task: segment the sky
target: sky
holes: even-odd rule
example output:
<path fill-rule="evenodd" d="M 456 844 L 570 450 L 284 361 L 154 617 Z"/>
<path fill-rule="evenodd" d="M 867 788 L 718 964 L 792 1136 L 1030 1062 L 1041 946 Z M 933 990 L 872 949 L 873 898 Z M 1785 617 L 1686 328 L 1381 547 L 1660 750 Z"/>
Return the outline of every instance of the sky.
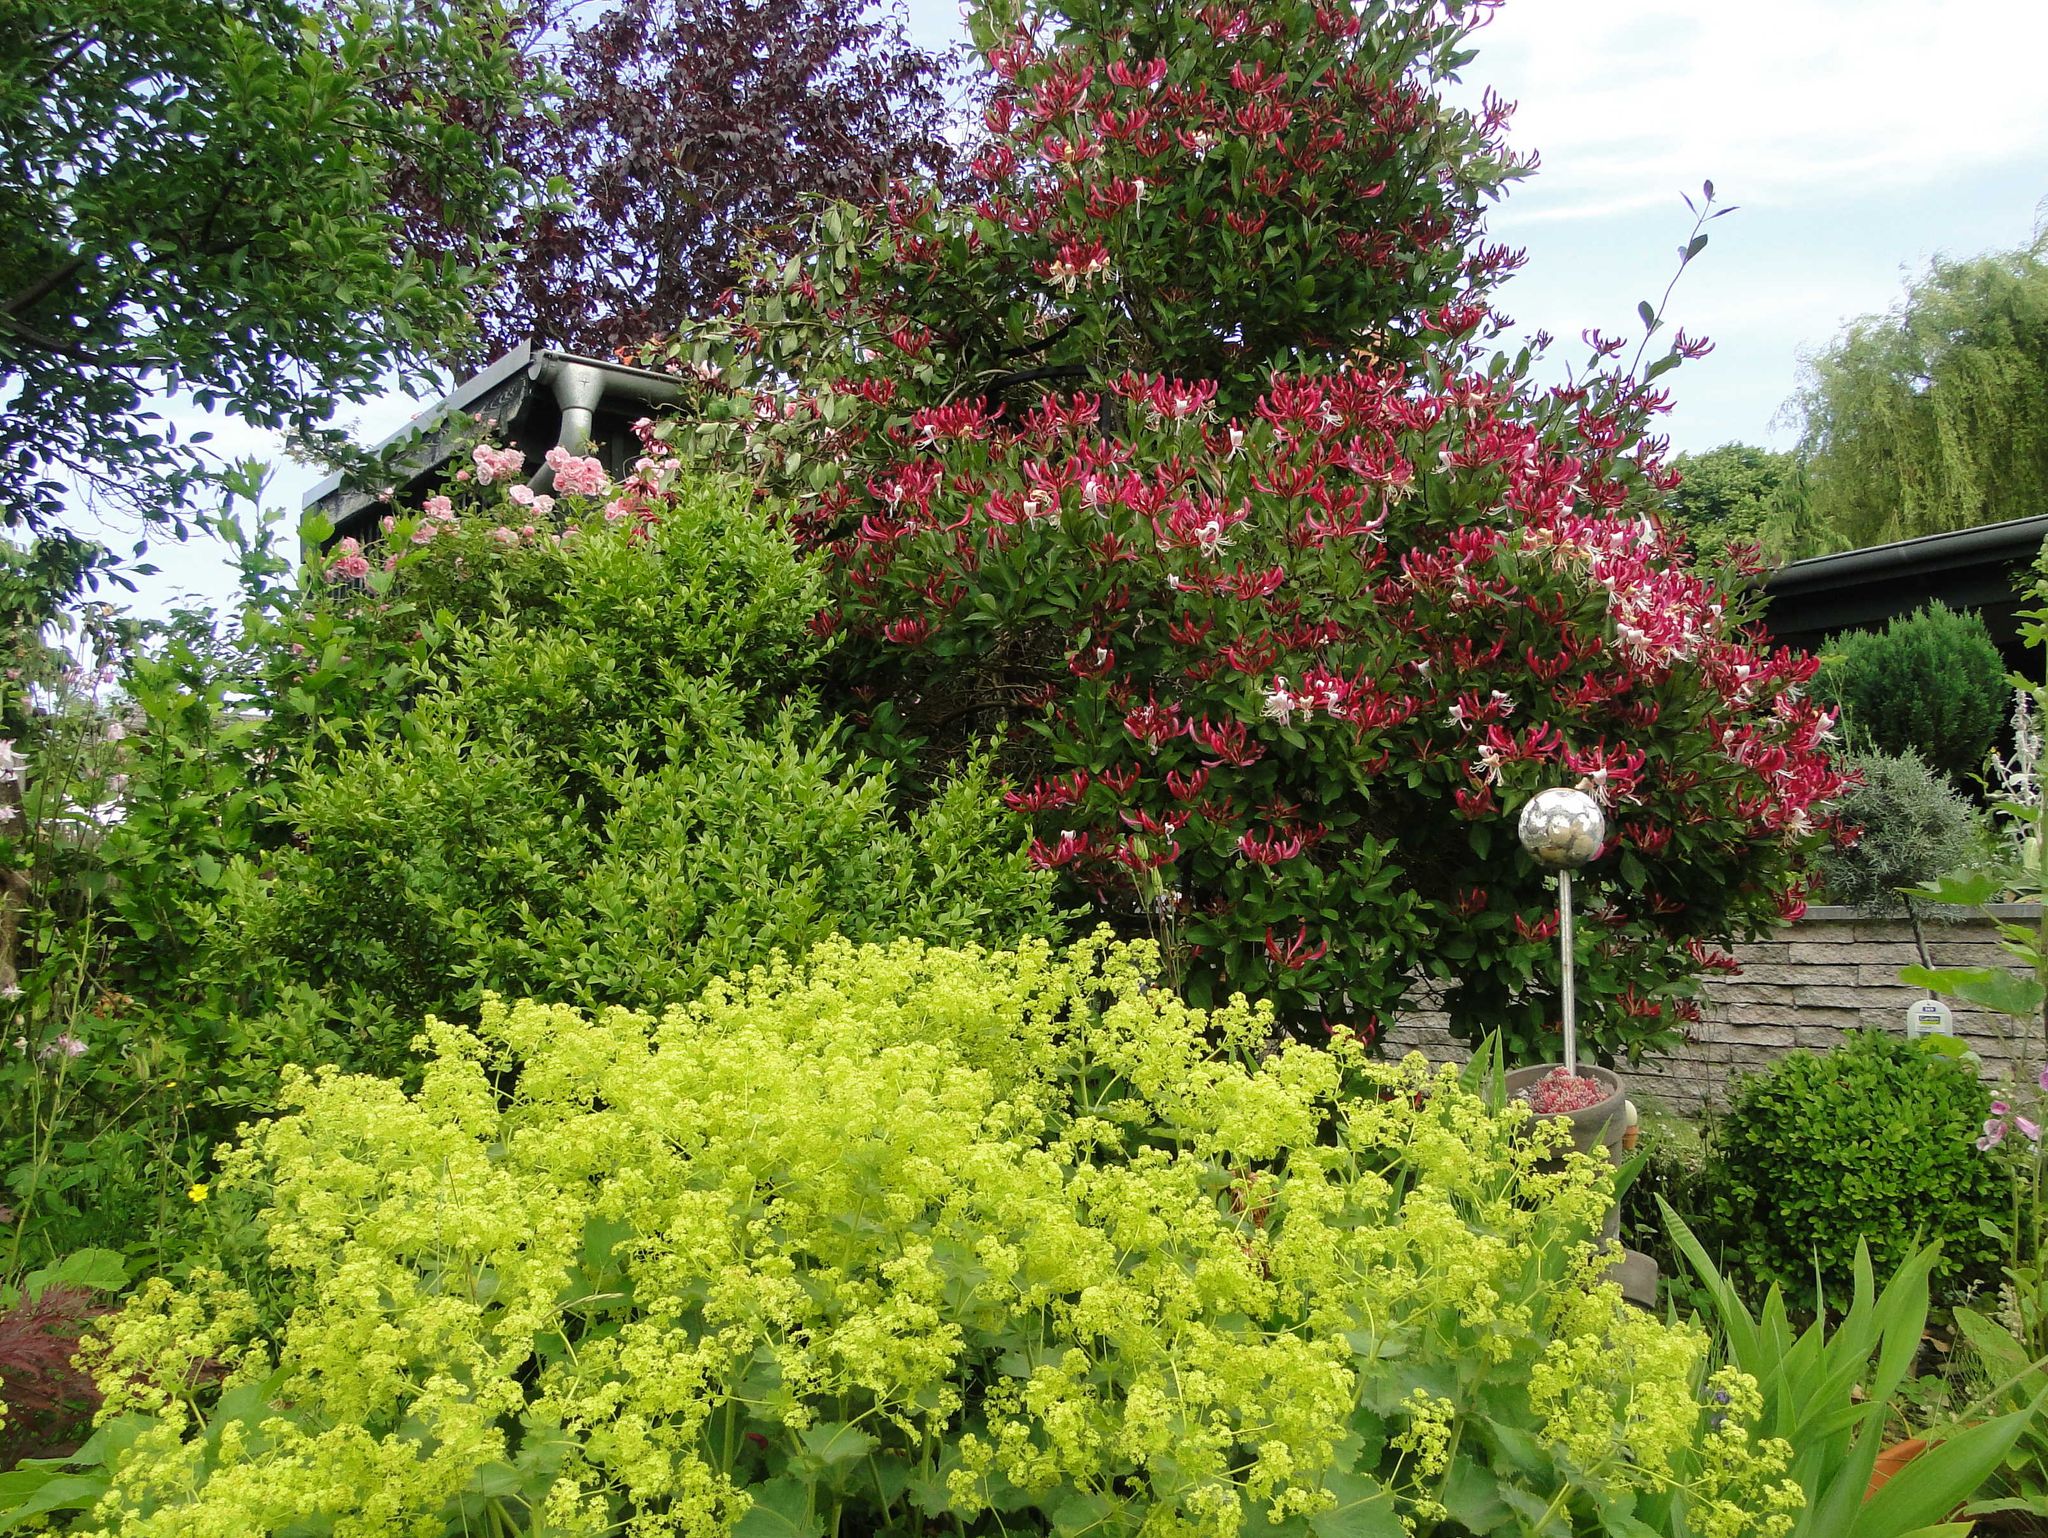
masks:
<path fill-rule="evenodd" d="M 1714 353 L 1665 377 L 1676 404 L 1663 424 L 1677 449 L 1697 451 L 1734 440 L 1788 447 L 1797 432 L 1784 407 L 1799 385 L 1801 357 L 1825 346 L 1851 319 L 1888 310 L 1935 255 L 1965 256 L 2024 245 L 2048 217 L 2048 95 L 2038 75 L 2048 51 L 2048 2 L 2018 0 L 1508 0 L 1473 40 L 1478 52 L 1457 89 L 1474 101 L 1486 86 L 1518 104 L 1510 139 L 1542 161 L 1491 215 L 1489 235 L 1526 249 L 1528 264 L 1501 289 L 1496 305 L 1527 335 L 1540 328 L 1568 341 L 1589 327 L 1628 332 L 1639 300 L 1661 296 L 1693 220 L 1681 198 L 1712 179 L 1719 203 L 1737 210 L 1710 225 L 1710 246 L 1683 274 L 1666 319 L 1716 343 Z M 180 592 L 211 598 L 233 587 L 214 547 L 197 541 L 154 552 L 164 574 L 146 581 L 136 608 L 161 613 Z M 955 0 L 906 0 L 911 35 L 926 46 L 947 47 L 964 37 Z M 361 407 L 352 420 L 367 442 L 403 425 L 418 404 L 396 396 Z M 269 459 L 277 449 L 266 436 L 211 422 L 221 448 Z M 314 473 L 288 465 L 273 480 L 269 501 L 295 510 Z"/>

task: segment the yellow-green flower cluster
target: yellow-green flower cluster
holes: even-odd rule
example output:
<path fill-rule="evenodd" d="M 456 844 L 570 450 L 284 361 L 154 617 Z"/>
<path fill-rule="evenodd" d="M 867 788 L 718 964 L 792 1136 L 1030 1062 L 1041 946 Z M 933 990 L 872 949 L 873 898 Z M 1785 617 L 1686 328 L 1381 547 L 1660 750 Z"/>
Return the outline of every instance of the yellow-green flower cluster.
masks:
<path fill-rule="evenodd" d="M 1269 1015 L 1243 1001 L 1198 1012 L 1158 985 L 1152 950 L 1097 940 L 1063 953 L 823 945 L 808 958 L 728 982 L 662 1017 L 493 1003 L 474 1031 L 431 1021 L 420 1090 L 334 1073 L 294 1081 L 292 1113 L 252 1129 L 217 1181 L 263 1197 L 268 1270 L 148 1288 L 99 1349 L 112 1414 L 149 1414 L 85 1531 L 109 1535 L 544 1533 L 819 1538 L 852 1530 L 1299 1538 L 1465 1530 L 1490 1513 L 1539 1513 L 1591 1533 L 1608 1510 L 1664 1533 L 1774 1534 L 1783 1449 L 1750 1443 L 1740 1385 L 1704 1386 L 1705 1340 L 1629 1310 L 1599 1277 L 1609 1173 L 1444 1071 L 1274 1043 Z"/>

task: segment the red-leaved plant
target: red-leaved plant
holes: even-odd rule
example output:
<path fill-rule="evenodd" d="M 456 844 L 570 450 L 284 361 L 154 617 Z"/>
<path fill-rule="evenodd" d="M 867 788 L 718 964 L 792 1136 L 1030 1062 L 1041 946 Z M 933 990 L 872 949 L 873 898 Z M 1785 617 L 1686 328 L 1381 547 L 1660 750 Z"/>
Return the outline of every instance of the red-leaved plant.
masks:
<path fill-rule="evenodd" d="M 1827 717 L 1802 695 L 1813 661 L 1771 649 L 1630 493 L 1670 487 L 1646 423 L 1666 404 L 1651 382 L 1702 346 L 1680 335 L 1640 378 L 1607 362 L 1620 344 L 1593 335 L 1594 365 L 1558 390 L 1528 384 L 1529 357 L 1486 357 L 1489 286 L 1520 257 L 1479 241 L 1479 207 L 1526 167 L 1502 146 L 1503 104 L 1462 111 L 1441 94 L 1485 5 L 1264 0 L 1132 10 L 1071 0 L 1034 13 L 994 0 L 970 18 L 993 76 L 978 200 L 960 207 L 904 190 L 876 214 L 824 210 L 807 256 L 765 264 L 724 316 L 680 333 L 663 356 L 702 385 L 678 439 L 793 502 L 792 533 L 821 552 L 837 594 L 815 626 L 830 635 L 865 746 L 898 762 L 942 762 L 964 740 L 1009 723 L 1014 811 L 1034 824 L 1036 860 L 1064 872 L 1122 924 L 1162 933 L 1177 980 L 1198 1003 L 1233 989 L 1273 998 L 1296 1030 L 1371 1029 L 1421 992 L 1437 995 L 1465 1034 L 1501 1030 L 1516 1058 L 1555 1057 L 1556 966 L 1551 888 L 1515 843 L 1510 814 L 1535 789 L 1590 776 L 1608 803 L 1612 841 L 1584 879 L 1582 1041 L 1607 1058 L 1669 1042 L 1690 1017 L 1696 975 L 1731 963 L 1719 947 L 1799 909 L 1802 863 L 1842 782 L 1821 750 Z"/>

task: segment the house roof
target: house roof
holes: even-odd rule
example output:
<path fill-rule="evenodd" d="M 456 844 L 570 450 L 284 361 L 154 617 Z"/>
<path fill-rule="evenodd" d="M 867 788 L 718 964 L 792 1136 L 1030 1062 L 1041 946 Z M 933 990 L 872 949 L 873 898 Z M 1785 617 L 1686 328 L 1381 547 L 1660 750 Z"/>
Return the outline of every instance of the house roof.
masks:
<path fill-rule="evenodd" d="M 1849 629 L 1876 629 L 1937 599 L 1951 608 L 1978 611 L 2007 660 L 2019 664 L 2026 650 L 2019 639 L 2018 611 L 2024 606 L 2030 570 L 2048 535 L 2048 514 L 1937 534 L 1793 562 L 1768 575 L 1761 586 L 1768 601 L 1765 623 L 1776 639 L 1801 649 L 1816 650 L 1827 636 Z"/>
<path fill-rule="evenodd" d="M 673 376 L 612 361 L 541 348 L 527 342 L 511 350 L 383 440 L 372 453 L 392 456 L 396 500 L 413 504 L 439 487 L 455 467 L 453 461 L 468 446 L 471 418 L 494 418 L 496 437 L 525 453 L 539 491 L 552 479 L 541 459 L 558 442 L 578 453 L 595 453 L 615 475 L 640 451 L 630 425 L 653 407 L 678 398 L 682 384 Z M 315 485 L 304 497 L 304 510 L 324 513 L 333 527 L 330 539 L 369 534 L 383 504 L 378 494 L 335 473 Z"/>

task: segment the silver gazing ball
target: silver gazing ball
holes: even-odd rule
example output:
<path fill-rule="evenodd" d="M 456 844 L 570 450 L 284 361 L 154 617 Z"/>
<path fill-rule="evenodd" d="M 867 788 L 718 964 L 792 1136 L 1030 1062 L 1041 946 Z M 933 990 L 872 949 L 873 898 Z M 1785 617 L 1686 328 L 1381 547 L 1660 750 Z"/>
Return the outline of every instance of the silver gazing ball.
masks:
<path fill-rule="evenodd" d="M 1525 849 L 1542 865 L 1553 870 L 1568 870 L 1584 865 L 1598 853 L 1605 841 L 1605 818 L 1593 795 L 1574 787 L 1555 787 L 1538 792 L 1523 807 L 1518 820 L 1518 836 Z"/>

